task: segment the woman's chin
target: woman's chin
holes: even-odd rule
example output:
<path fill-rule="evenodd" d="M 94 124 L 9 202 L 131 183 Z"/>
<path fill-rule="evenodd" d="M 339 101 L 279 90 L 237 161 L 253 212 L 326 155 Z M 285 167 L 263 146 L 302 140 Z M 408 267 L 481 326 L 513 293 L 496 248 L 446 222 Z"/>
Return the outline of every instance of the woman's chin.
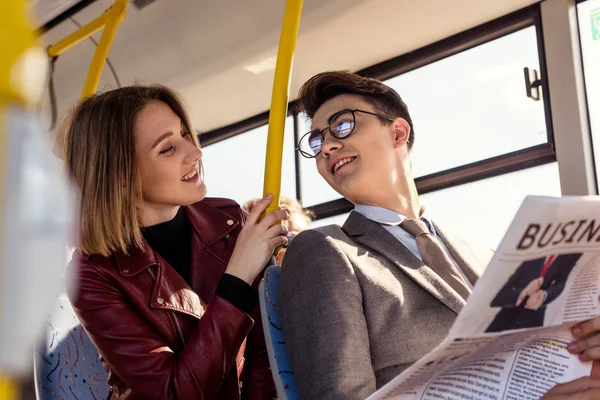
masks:
<path fill-rule="evenodd" d="M 199 198 L 198 198 L 197 202 L 202 200 L 206 197 L 207 193 L 207 189 L 205 184 L 203 183 L 205 182 L 201 182 L 198 188 L 198 194 Z"/>
<path fill-rule="evenodd" d="M 202 201 L 206 197 L 207 191 L 205 184 L 202 181 L 192 187 L 187 188 L 179 194 L 179 204 L 186 206 Z"/>

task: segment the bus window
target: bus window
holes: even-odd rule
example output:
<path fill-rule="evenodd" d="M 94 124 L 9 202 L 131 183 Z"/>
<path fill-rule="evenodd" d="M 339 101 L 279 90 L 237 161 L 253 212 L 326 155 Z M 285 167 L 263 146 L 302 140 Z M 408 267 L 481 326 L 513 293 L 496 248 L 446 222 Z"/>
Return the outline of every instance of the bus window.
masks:
<path fill-rule="evenodd" d="M 535 101 L 526 96 L 523 71 L 524 67 L 539 70 L 536 28 L 531 26 L 391 79 L 385 82 L 400 94 L 408 106 L 415 125 L 415 138 L 413 173 L 415 178 L 548 142 L 544 111 L 544 100 Z"/>
<path fill-rule="evenodd" d="M 560 196 L 561 190 L 558 172 L 558 163 L 547 164 L 457 186 L 421 195 L 420 198 L 427 208 L 441 225 L 450 229 L 456 234 L 470 243 L 475 243 L 495 250 L 526 195 L 537 195 Z M 485 229 L 481 229 L 481 224 L 485 224 Z"/>
<path fill-rule="evenodd" d="M 210 197 L 225 197 L 233 199 L 242 204 L 253 198 L 262 197 L 262 185 L 263 181 L 266 149 L 265 145 L 267 137 L 267 124 L 236 136 L 210 145 L 203 148 L 203 161 L 205 168 L 205 182 L 207 186 L 207 192 Z M 296 198 L 296 191 L 294 152 L 293 117 L 289 116 L 286 120 L 282 166 L 281 195 Z"/>
<path fill-rule="evenodd" d="M 420 178 L 484 160 L 542 146 L 550 154 L 551 128 L 546 126 L 549 115 L 543 93 L 538 101 L 528 97 L 525 90 L 524 69 L 536 70 L 540 78 L 544 72 L 540 68 L 537 25 L 531 25 L 512 32 L 388 79 L 384 82 L 397 91 L 409 107 L 415 126 L 415 137 L 413 176 Z M 340 198 L 318 174 L 314 165 L 314 160 L 301 158 L 300 163 L 301 186 L 303 203 L 307 206 L 313 206 Z M 301 128 L 305 131 L 310 130 L 310 122 L 301 116 Z M 404 68 L 399 60 L 398 70 Z"/>

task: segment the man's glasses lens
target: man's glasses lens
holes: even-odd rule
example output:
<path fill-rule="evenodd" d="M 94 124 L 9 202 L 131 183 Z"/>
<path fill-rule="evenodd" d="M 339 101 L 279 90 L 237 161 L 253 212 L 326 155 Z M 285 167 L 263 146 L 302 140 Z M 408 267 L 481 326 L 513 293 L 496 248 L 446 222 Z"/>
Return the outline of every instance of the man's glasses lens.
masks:
<path fill-rule="evenodd" d="M 318 131 L 312 131 L 308 136 L 308 146 L 310 149 L 310 153 L 316 155 L 321 151 L 321 147 L 323 142 L 323 135 Z"/>
<path fill-rule="evenodd" d="M 344 138 L 348 136 L 354 130 L 355 121 L 353 113 L 349 112 L 342 112 L 334 118 L 331 122 L 329 126 L 330 130 L 335 137 L 340 138 Z"/>
<path fill-rule="evenodd" d="M 321 133 L 317 130 L 314 130 L 305 134 L 299 141 L 297 149 L 306 157 L 311 158 L 316 156 L 320 151 L 322 145 L 323 137 Z"/>
<path fill-rule="evenodd" d="M 324 131 L 314 130 L 304 135 L 301 139 L 299 145 L 299 149 L 306 157 L 314 157 L 320 153 L 324 139 L 325 131 L 329 130 L 334 137 L 342 139 L 348 136 L 353 132 L 355 124 L 354 114 L 350 111 L 342 111 L 332 119 L 328 127 Z"/>

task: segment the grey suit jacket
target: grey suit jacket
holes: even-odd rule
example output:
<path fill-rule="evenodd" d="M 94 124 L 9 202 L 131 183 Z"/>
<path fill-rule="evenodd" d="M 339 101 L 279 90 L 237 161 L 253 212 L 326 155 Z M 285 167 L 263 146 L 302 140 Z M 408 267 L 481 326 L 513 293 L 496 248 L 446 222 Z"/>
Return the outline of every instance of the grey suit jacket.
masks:
<path fill-rule="evenodd" d="M 464 302 L 456 293 L 392 235 L 379 225 L 356 212 L 352 212 L 342 227 L 332 225 L 303 232 L 293 240 L 285 255 L 279 291 L 279 310 L 287 351 L 290 357 L 300 395 L 303 399 L 364 399 L 431 350 L 443 340 Z M 469 280 L 474 284 L 492 256 L 491 250 L 477 250 L 458 239 L 446 235 L 436 226 L 438 234 Z"/>

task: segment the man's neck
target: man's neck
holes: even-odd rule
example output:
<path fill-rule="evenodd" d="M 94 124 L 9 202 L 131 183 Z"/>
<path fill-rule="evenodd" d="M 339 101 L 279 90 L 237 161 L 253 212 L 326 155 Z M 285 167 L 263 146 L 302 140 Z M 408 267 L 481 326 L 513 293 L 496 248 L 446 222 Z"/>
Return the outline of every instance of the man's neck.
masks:
<path fill-rule="evenodd" d="M 356 202 L 359 204 L 381 207 L 391 210 L 410 218 L 419 218 L 422 208 L 419 201 L 418 194 L 414 180 L 411 178 L 398 183 L 395 187 L 391 187 L 390 190 L 379 190 L 375 192 L 369 193 L 364 197 Z"/>

